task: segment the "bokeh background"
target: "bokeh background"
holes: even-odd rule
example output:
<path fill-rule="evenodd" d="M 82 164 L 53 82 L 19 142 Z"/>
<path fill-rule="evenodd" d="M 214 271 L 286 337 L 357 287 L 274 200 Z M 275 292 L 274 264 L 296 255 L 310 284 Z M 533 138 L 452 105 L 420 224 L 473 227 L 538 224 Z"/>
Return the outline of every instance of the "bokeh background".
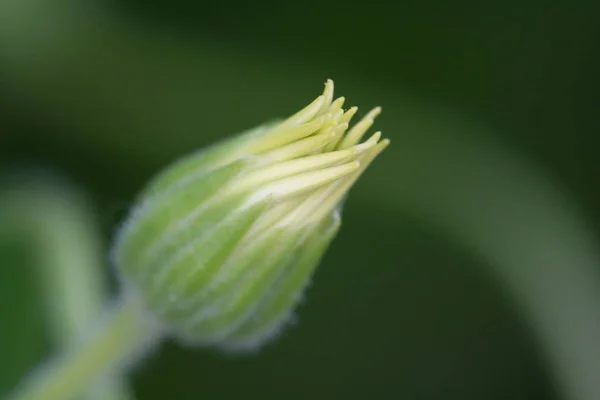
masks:
<path fill-rule="evenodd" d="M 257 355 L 238 357 L 166 343 L 130 375 L 136 399 L 329 399 L 333 398 L 472 399 L 598 399 L 600 395 L 600 246 L 600 192 L 597 182 L 600 77 L 600 3 L 592 0 L 394 1 L 214 2 L 147 0 L 80 1 L 0 0 L 0 158 L 5 198 L 9 187 L 43 181 L 44 190 L 75 196 L 94 218 L 78 221 L 98 245 L 97 268 L 105 279 L 113 279 L 106 255 L 114 230 L 144 183 L 165 164 L 195 149 L 275 117 L 290 115 L 319 94 L 327 77 L 336 80 L 336 91 L 363 112 L 379 104 L 385 110 L 375 124 L 393 143 L 358 183 L 344 209 L 344 228 L 327 254 L 298 313 L 298 323 Z M 48 332 L 44 273 L 43 240 L 27 231 L 14 209 L 1 202 L 5 219 L 0 222 L 0 394 L 10 389 L 32 366 L 55 349 Z M 42 210 L 51 198 L 33 191 L 34 209 Z M 82 244 L 74 237 L 71 251 L 76 254 Z"/>

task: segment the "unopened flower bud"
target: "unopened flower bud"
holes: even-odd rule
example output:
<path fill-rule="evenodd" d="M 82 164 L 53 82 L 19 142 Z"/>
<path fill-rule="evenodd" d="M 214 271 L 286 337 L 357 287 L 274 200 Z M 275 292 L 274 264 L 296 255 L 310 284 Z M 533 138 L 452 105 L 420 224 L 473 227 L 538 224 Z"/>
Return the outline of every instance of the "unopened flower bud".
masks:
<path fill-rule="evenodd" d="M 175 163 L 154 179 L 144 191 L 119 234 L 113 254 L 115 263 L 129 289 L 139 296 L 147 309 L 168 327 L 177 338 L 191 343 L 210 344 L 229 349 L 253 349 L 275 335 L 288 319 L 319 262 L 339 228 L 341 203 L 352 185 L 369 164 L 389 143 L 378 131 L 366 140 L 361 140 L 381 110 L 376 107 L 349 130 L 349 123 L 357 108 L 342 109 L 344 98 L 333 99 L 333 81 L 327 81 L 323 94 L 302 110 L 282 122 L 267 124 L 197 152 Z"/>

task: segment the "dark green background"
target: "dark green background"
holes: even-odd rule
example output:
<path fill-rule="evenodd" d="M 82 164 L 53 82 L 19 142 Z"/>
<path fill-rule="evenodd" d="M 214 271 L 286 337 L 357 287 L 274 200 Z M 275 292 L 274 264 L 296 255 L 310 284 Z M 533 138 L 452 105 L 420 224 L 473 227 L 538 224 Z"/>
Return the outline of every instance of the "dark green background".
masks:
<path fill-rule="evenodd" d="M 69 2 L 56 2 L 56 7 L 23 1 L 40 7 L 37 13 L 15 1 L 3 0 L 6 19 L 0 40 L 0 161 L 8 167 L 36 165 L 59 172 L 84 189 L 94 201 L 106 240 L 143 183 L 164 164 L 197 147 L 275 117 L 289 114 L 318 95 L 326 78 L 335 79 L 337 93 L 364 111 L 379 104 L 385 111 L 377 123 L 393 143 L 358 184 L 344 211 L 344 227 L 322 264 L 299 312 L 299 323 L 256 356 L 232 357 L 209 350 L 185 349 L 169 342 L 135 372 L 134 381 L 138 399 L 324 398 L 481 399 L 553 399 L 558 397 L 540 348 L 510 295 L 489 271 L 490 267 L 457 238 L 443 233 L 423 215 L 392 207 L 407 175 L 418 188 L 420 171 L 401 172 L 403 157 L 428 158 L 410 146 L 422 140 L 435 149 L 437 137 L 423 132 L 469 130 L 474 141 L 489 137 L 544 168 L 581 207 L 591 228 L 600 223 L 599 193 L 596 166 L 600 78 L 599 2 L 593 1 L 397 1 L 342 2 L 330 1 L 274 2 L 113 1 L 108 24 L 68 19 Z M 14 384 L 19 376 L 46 351 L 26 243 L 0 244 L 1 351 L 9 356 L 0 358 L 0 393 Z M 394 191 L 386 209 L 370 198 L 388 196 L 385 190 Z M 125 24 L 142 29 L 131 35 L 118 31 Z M 457 135 L 454 144 L 467 139 Z"/>

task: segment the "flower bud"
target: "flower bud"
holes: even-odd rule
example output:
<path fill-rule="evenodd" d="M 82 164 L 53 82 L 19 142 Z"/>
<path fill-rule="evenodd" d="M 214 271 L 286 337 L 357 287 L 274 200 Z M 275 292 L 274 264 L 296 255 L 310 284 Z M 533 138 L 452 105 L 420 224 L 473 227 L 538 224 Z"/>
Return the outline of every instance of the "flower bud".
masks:
<path fill-rule="evenodd" d="M 349 130 L 349 123 L 357 108 L 342 109 L 344 98 L 333 99 L 333 81 L 327 81 L 323 94 L 302 110 L 283 121 L 266 124 L 195 153 L 173 164 L 155 178 L 143 192 L 119 233 L 113 252 L 114 261 L 128 289 L 137 294 L 149 311 L 161 321 L 176 337 L 189 343 L 214 345 L 227 349 L 240 350 L 256 348 L 276 334 L 288 319 L 319 262 L 339 228 L 341 203 L 352 185 L 369 164 L 389 143 L 378 131 L 365 141 L 360 142 L 381 109 L 375 108 Z"/>

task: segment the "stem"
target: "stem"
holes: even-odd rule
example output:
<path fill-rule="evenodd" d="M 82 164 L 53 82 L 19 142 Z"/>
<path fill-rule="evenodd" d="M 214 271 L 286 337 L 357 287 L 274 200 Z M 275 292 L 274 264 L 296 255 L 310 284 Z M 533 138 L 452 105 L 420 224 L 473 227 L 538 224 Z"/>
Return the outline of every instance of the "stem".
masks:
<path fill-rule="evenodd" d="M 149 320 L 137 303 L 132 299 L 126 299 L 120 303 L 110 312 L 106 321 L 97 332 L 90 336 L 82 343 L 67 350 L 64 355 L 51 360 L 39 369 L 23 379 L 17 389 L 5 400 L 69 400 L 80 394 L 99 377 L 135 360 L 156 339 L 160 336 L 160 330 L 157 324 Z"/>
<path fill-rule="evenodd" d="M 61 179 L 53 175 L 37 173 L 18 173 L 18 181 L 0 189 L 0 215 L 4 221 L 12 223 L 13 231 L 17 227 L 25 239 L 30 242 L 37 259 L 40 286 L 44 293 L 43 300 L 47 313 L 49 330 L 53 346 L 64 348 L 78 341 L 83 331 L 102 314 L 109 295 L 108 284 L 104 271 L 102 241 L 93 209 L 84 196 Z M 121 376 L 106 376 L 81 396 L 79 400 L 124 400 L 133 399 L 127 384 Z"/>
<path fill-rule="evenodd" d="M 65 348 L 78 340 L 84 330 L 101 315 L 109 297 L 108 283 L 104 272 L 102 242 L 93 210 L 84 197 L 74 189 L 60 182 L 39 183 L 30 193 L 22 193 L 30 200 L 19 202 L 30 205 L 24 214 L 29 216 L 31 237 L 38 238 L 37 242 L 40 282 L 45 292 L 44 301 L 47 311 L 50 330 L 54 344 L 58 348 Z M 120 376 L 106 376 L 78 398 L 88 400 L 122 400 L 133 399 L 125 379 Z M 39 204 L 30 204 L 33 197 L 34 202 Z"/>

